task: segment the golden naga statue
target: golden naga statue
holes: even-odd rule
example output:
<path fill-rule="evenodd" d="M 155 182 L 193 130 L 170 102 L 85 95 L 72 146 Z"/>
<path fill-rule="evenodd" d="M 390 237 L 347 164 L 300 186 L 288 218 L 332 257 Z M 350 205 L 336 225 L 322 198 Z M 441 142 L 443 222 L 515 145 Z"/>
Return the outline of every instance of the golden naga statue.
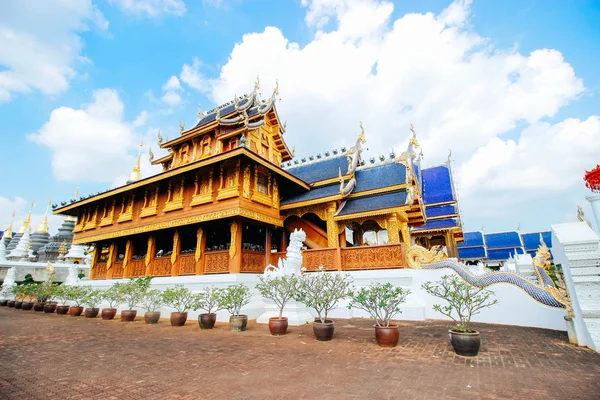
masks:
<path fill-rule="evenodd" d="M 533 262 L 536 267 L 540 267 L 547 271 L 551 270 L 550 269 L 552 264 L 550 260 L 551 258 L 550 250 L 545 243 L 541 234 L 540 235 L 540 245 L 537 250 Z"/>
<path fill-rule="evenodd" d="M 420 265 L 428 264 L 445 259 L 448 257 L 446 250 L 439 245 L 433 246 L 428 250 L 421 246 L 417 245 L 413 245 L 407 250 L 406 255 L 407 263 L 409 268 L 418 269 L 422 269 Z"/>

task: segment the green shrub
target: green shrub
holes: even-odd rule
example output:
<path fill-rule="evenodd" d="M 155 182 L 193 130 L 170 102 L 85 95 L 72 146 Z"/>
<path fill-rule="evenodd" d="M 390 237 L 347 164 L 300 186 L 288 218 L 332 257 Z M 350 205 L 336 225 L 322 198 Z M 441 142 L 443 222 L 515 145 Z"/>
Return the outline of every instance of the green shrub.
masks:
<path fill-rule="evenodd" d="M 183 313 L 189 310 L 196 300 L 196 296 L 193 295 L 189 289 L 185 288 L 181 285 L 177 285 L 173 288 L 166 289 L 163 293 L 163 300 L 165 304 L 177 310 L 177 312 Z"/>
<path fill-rule="evenodd" d="M 243 284 L 239 284 L 237 285 L 231 285 L 224 289 L 221 295 L 220 307 L 227 310 L 233 316 L 240 316 L 241 308 L 249 303 L 251 298 L 251 294 L 249 288 Z"/>
<path fill-rule="evenodd" d="M 349 291 L 348 295 L 351 300 L 348 309 L 357 308 L 368 312 L 375 321 L 377 326 L 384 327 L 389 327 L 391 319 L 397 314 L 401 312 L 400 305 L 406 301 L 406 297 L 410 294 L 410 290 L 405 290 L 401 287 L 396 287 L 388 282 L 384 284 L 378 283 L 372 283 L 370 286 L 361 288 L 358 290 L 354 289 Z"/>

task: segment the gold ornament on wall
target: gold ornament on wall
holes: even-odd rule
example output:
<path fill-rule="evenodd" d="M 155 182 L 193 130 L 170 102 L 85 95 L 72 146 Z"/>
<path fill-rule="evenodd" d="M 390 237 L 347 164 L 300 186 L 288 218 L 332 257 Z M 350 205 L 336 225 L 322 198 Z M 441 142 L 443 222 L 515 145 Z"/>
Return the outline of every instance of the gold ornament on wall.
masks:
<path fill-rule="evenodd" d="M 174 265 L 177 259 L 178 253 L 179 234 L 178 231 L 175 231 L 173 238 L 173 247 L 171 255 L 171 264 Z"/>
<path fill-rule="evenodd" d="M 236 241 L 237 233 L 238 225 L 237 227 L 237 222 L 232 222 L 230 229 L 231 233 L 231 235 L 229 253 L 230 258 L 234 258 L 236 251 L 237 245 Z"/>
<path fill-rule="evenodd" d="M 202 245 L 201 247 L 202 241 L 203 232 L 202 228 L 198 228 L 197 233 L 197 241 L 195 255 L 195 262 L 199 262 L 202 252 Z"/>
<path fill-rule="evenodd" d="M 145 260 L 145 265 L 146 267 L 150 264 L 153 248 L 152 250 L 153 244 L 153 237 L 151 236 L 149 236 L 147 244 L 147 250 Z"/>

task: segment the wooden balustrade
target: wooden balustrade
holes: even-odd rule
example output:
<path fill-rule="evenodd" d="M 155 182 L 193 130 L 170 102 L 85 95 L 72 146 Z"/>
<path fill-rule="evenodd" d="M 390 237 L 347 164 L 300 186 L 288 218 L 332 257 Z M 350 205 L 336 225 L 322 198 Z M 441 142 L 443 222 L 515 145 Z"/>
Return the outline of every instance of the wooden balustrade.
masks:
<path fill-rule="evenodd" d="M 266 267 L 265 262 L 265 253 L 256 251 L 242 250 L 242 257 L 241 272 L 252 273 L 263 273 Z"/>
<path fill-rule="evenodd" d="M 145 262 L 146 261 L 143 259 L 130 261 L 128 268 L 129 267 L 131 271 L 130 277 L 144 277 L 146 274 L 146 269 Z"/>
<path fill-rule="evenodd" d="M 154 259 L 154 263 L 153 276 L 170 276 L 172 269 L 171 256 L 158 257 Z"/>
<path fill-rule="evenodd" d="M 303 262 L 303 267 L 305 267 L 307 271 L 317 271 L 320 265 L 326 270 L 337 270 L 336 256 L 338 249 L 336 248 L 324 248 L 320 249 L 302 250 Z"/>
<path fill-rule="evenodd" d="M 115 262 L 112 268 L 112 279 L 118 279 L 123 277 L 124 269 L 123 262 L 121 261 L 117 262 Z"/>
<path fill-rule="evenodd" d="M 271 261 L 269 261 L 270 264 L 276 266 L 277 268 L 279 261 L 280 258 L 285 258 L 285 251 L 279 251 L 276 253 L 271 253 Z"/>
<path fill-rule="evenodd" d="M 214 251 L 206 252 L 204 256 L 205 260 L 205 266 L 204 271 L 206 274 L 215 273 L 225 273 L 229 272 L 229 250 L 224 250 L 222 251 Z"/>
<path fill-rule="evenodd" d="M 94 278 L 97 279 L 104 279 L 106 278 L 107 270 L 107 266 L 106 262 L 98 262 L 94 267 Z"/>
<path fill-rule="evenodd" d="M 377 269 L 400 268 L 405 267 L 403 244 L 385 244 L 387 245 L 365 246 L 341 248 L 341 264 L 343 270 L 362 270 Z"/>
<path fill-rule="evenodd" d="M 179 255 L 179 275 L 192 275 L 196 274 L 196 263 L 194 254 L 188 254 L 184 255 Z"/>

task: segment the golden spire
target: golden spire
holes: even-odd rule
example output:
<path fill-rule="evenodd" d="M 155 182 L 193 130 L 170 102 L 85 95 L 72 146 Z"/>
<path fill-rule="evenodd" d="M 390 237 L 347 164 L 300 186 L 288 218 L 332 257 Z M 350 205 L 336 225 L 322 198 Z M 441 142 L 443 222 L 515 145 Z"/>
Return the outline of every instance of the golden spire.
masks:
<path fill-rule="evenodd" d="M 48 201 L 45 215 L 42 222 L 38 228 L 37 227 L 36 232 L 43 233 L 49 233 L 48 220 L 48 213 L 51 202 L 51 196 Z"/>
<path fill-rule="evenodd" d="M 255 88 L 254 86 L 255 91 L 258 91 L 260 88 L 260 82 L 259 75 L 257 75 L 257 78 L 255 84 Z"/>
<path fill-rule="evenodd" d="M 198 118 L 201 118 L 203 114 L 202 115 L 201 107 L 201 103 L 200 105 L 199 103 L 198 108 L 197 114 Z"/>
<path fill-rule="evenodd" d="M 140 169 L 141 169 L 140 165 L 141 151 L 143 147 L 143 141 L 142 141 L 139 146 L 137 159 L 132 172 L 129 177 L 129 180 L 126 182 L 129 183 L 137 181 L 141 179 Z"/>
<path fill-rule="evenodd" d="M 13 222 L 15 215 L 15 211 L 13 211 L 10 224 L 4 233 L 3 238 L 12 238 L 12 228 Z"/>
<path fill-rule="evenodd" d="M 74 199 L 77 199 L 78 197 L 78 186 L 77 186 L 73 196 Z"/>
<path fill-rule="evenodd" d="M 29 211 L 23 223 L 23 224 L 17 233 L 22 234 L 24 234 L 28 227 L 29 227 L 31 220 L 31 212 L 35 204 L 32 200 Z"/>

